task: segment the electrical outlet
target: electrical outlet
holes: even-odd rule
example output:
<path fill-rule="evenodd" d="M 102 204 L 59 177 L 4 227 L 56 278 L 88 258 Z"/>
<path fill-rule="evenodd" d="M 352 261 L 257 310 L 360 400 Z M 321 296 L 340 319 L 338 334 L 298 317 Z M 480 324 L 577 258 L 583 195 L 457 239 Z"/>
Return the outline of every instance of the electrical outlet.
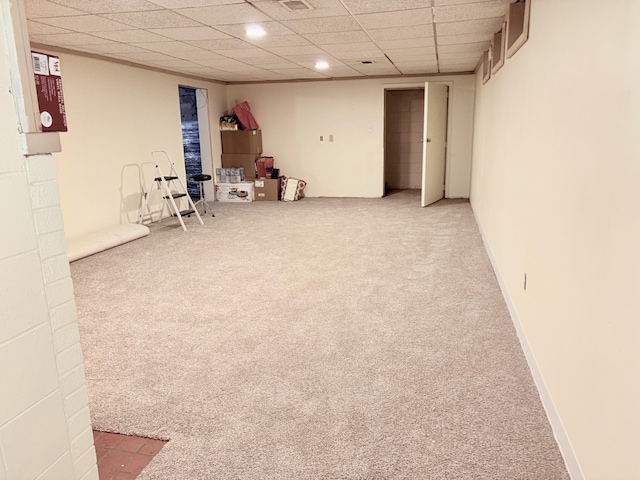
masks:
<path fill-rule="evenodd" d="M 331 135 L 329 135 L 329 142 L 333 142 L 334 141 L 334 137 L 331 133 Z"/>
<path fill-rule="evenodd" d="M 321 143 L 324 139 L 324 138 L 321 134 L 320 139 Z"/>

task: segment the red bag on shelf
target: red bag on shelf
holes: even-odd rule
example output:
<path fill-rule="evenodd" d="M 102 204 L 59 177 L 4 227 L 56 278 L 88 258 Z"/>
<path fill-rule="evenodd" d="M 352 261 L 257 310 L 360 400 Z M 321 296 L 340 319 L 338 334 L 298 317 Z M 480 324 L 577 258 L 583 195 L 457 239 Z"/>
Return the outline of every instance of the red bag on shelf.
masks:
<path fill-rule="evenodd" d="M 258 178 L 262 178 L 262 179 L 266 178 L 268 179 L 272 178 L 272 174 L 274 165 L 274 157 L 261 157 L 256 160 L 256 167 Z"/>
<path fill-rule="evenodd" d="M 253 115 L 252 115 L 250 107 L 247 101 L 245 101 L 233 107 L 233 113 L 237 118 L 243 130 L 255 130 L 259 129 L 259 126 Z"/>

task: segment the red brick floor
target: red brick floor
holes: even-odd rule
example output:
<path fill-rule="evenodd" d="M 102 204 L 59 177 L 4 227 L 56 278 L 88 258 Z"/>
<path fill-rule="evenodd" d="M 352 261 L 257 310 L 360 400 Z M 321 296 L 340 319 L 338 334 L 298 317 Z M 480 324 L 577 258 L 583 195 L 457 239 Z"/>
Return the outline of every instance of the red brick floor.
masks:
<path fill-rule="evenodd" d="M 134 436 L 124 435 L 94 430 L 93 432 L 100 480 L 134 480 L 162 448 L 166 441 Z"/>

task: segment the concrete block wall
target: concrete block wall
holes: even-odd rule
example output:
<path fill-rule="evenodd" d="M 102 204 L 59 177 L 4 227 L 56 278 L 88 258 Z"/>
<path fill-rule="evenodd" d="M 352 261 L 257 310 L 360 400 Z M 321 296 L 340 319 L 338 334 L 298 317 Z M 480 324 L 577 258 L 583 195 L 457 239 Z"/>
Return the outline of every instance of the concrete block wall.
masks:
<path fill-rule="evenodd" d="M 9 74 L 11 70 L 6 54 L 5 39 L 0 33 L 0 72 L 5 72 L 0 77 L 0 192 L 4 193 L 0 206 L 0 316 L 0 480 L 27 479 L 50 480 L 94 480 L 98 478 L 75 305 L 67 255 L 54 160 L 51 154 L 23 156 L 14 101 L 10 93 Z"/>

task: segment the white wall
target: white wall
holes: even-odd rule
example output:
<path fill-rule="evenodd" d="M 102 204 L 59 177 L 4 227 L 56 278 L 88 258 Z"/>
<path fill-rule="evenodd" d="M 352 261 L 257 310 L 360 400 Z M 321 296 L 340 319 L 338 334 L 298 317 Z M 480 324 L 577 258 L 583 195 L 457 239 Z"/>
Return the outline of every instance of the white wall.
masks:
<path fill-rule="evenodd" d="M 571 445 L 586 479 L 640 479 L 640 353 L 640 281 L 640 149 L 637 141 L 640 130 L 640 63 L 638 59 L 640 3 L 627 1 L 533 0 L 530 39 L 484 87 L 477 81 L 471 202 L 516 317 L 541 378 L 542 395 L 549 395 L 547 406 L 570 464 Z M 522 286 L 525 271 L 528 279 L 526 292 Z"/>
<path fill-rule="evenodd" d="M 0 215 L 3 221 L 0 236 L 0 479 L 75 479 L 92 480 L 98 478 L 78 329 L 61 214 L 54 160 L 49 154 L 23 156 L 14 101 L 10 92 L 10 71 L 16 72 L 15 64 L 10 64 L 6 52 L 15 46 L 14 38 L 5 37 L 6 29 L 0 31 L 0 187 L 4 200 L 0 205 Z M 0 26 L 12 21 L 3 16 L 7 11 L 0 7 Z"/>
<path fill-rule="evenodd" d="M 228 105 L 231 109 L 236 101 L 248 101 L 263 133 L 263 153 L 275 157 L 276 167 L 281 169 L 281 174 L 304 179 L 308 182 L 305 192 L 307 196 L 353 197 L 379 197 L 383 195 L 384 163 L 384 88 L 421 85 L 428 80 L 436 82 L 451 82 L 450 137 L 450 155 L 447 197 L 468 197 L 469 190 L 473 119 L 474 76 L 452 76 L 448 77 L 423 77 L 403 79 L 378 79 L 235 85 L 227 86 Z M 334 135 L 334 142 L 328 142 L 329 135 Z M 322 134 L 324 141 L 318 140 Z"/>
<path fill-rule="evenodd" d="M 211 120 L 211 149 L 214 160 L 220 158 L 219 118 L 226 108 L 225 85 L 182 77 L 67 53 L 56 53 L 60 56 L 68 126 L 69 131 L 61 134 L 62 152 L 55 155 L 67 238 L 74 239 L 88 233 L 123 223 L 137 223 L 143 188 L 148 189 L 152 177 L 151 150 L 166 150 L 174 162 L 184 181 L 184 162 L 178 88 L 181 85 L 208 90 L 208 107 Z M 162 172 L 168 174 L 169 164 Z"/>

